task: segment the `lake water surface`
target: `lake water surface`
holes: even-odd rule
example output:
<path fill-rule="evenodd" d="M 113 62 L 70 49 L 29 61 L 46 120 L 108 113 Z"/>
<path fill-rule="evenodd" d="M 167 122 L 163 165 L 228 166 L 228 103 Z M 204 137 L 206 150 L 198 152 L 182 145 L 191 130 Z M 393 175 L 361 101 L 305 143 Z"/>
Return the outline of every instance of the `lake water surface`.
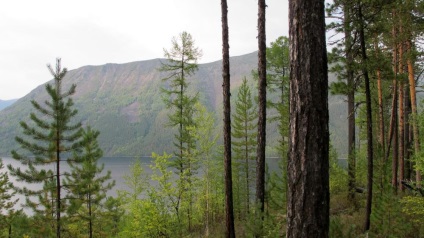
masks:
<path fill-rule="evenodd" d="M 132 157 L 104 157 L 99 160 L 99 165 L 104 164 L 104 169 L 102 174 L 106 174 L 106 171 L 111 171 L 111 180 L 115 180 L 116 184 L 108 193 L 109 196 L 117 196 L 117 190 L 124 190 L 128 187 L 125 185 L 124 176 L 130 174 L 130 169 L 136 160 L 141 160 L 145 173 L 149 175 L 151 174 L 151 170 L 149 166 L 152 162 L 152 158 L 145 156 L 143 157 L 136 158 Z M 10 164 L 14 167 L 21 167 L 22 171 L 25 168 L 20 163 L 12 158 L 6 157 L 2 157 L 4 167 L 2 171 L 8 171 L 7 166 Z M 20 187 L 26 184 L 24 183 L 17 181 L 15 177 L 9 176 L 10 181 L 16 186 Z M 65 162 L 61 162 L 61 170 L 64 172 L 69 172 L 70 170 L 69 165 Z M 29 188 L 37 189 L 42 187 L 42 184 L 27 184 Z M 24 203 L 25 199 L 23 195 L 16 195 L 17 198 L 19 198 L 19 204 Z M 48 168 L 52 169 L 56 166 L 52 164 L 53 165 L 45 166 L 46 170 Z"/>
<path fill-rule="evenodd" d="M 141 157 L 104 157 L 99 160 L 99 165 L 104 164 L 104 168 L 103 173 L 106 173 L 106 171 L 111 171 L 111 180 L 115 180 L 116 184 L 107 194 L 110 196 L 116 196 L 118 190 L 124 190 L 128 189 L 125 183 L 124 176 L 130 175 L 130 167 L 134 164 L 136 160 L 140 160 L 143 166 L 144 171 L 148 178 L 152 171 L 149 166 L 152 164 L 152 158 L 148 156 Z M 7 167 L 10 163 L 13 167 L 18 167 L 24 168 L 20 163 L 12 158 L 6 157 L 2 158 L 4 165 L 3 171 L 8 171 Z M 270 158 L 267 158 L 267 162 L 268 166 L 271 171 L 275 171 L 278 167 L 278 158 L 274 157 Z M 16 181 L 16 178 L 9 176 L 10 181 L 16 186 L 21 187 L 19 186 L 26 185 L 22 182 Z M 70 169 L 68 164 L 65 162 L 61 162 L 61 171 L 65 172 L 69 172 Z M 31 184 L 27 187 L 35 189 L 42 188 L 42 184 Z M 25 199 L 22 195 L 16 195 L 16 197 L 20 199 L 19 204 L 24 203 Z M 55 165 L 52 164 L 44 168 L 51 168 L 54 172 Z M 203 174 L 200 170 L 198 174 Z M 25 210 L 27 212 L 31 211 Z"/>

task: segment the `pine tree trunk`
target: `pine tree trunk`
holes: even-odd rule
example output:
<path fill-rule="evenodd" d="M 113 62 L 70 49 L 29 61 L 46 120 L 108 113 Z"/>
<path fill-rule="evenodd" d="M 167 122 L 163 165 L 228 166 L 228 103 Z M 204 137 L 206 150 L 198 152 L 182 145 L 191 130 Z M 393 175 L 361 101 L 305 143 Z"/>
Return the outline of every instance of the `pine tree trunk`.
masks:
<path fill-rule="evenodd" d="M 92 193 L 88 194 L 88 201 L 89 217 L 89 238 L 92 238 L 93 236 L 93 229 L 92 224 L 93 220 L 92 211 L 92 203 L 91 194 Z"/>
<path fill-rule="evenodd" d="M 411 151 L 411 135 L 412 137 L 410 120 L 411 110 L 411 101 L 409 95 L 409 89 L 407 86 L 405 89 L 405 142 L 405 155 L 404 174 L 404 179 L 407 180 L 411 180 L 411 165 L 410 161 Z M 402 188 L 404 188 L 403 185 Z"/>
<path fill-rule="evenodd" d="M 328 237 L 329 233 L 329 140 L 328 122 L 329 118 L 328 109 L 328 81 L 327 56 L 325 34 L 324 1 L 289 0 L 290 50 L 290 125 L 288 173 L 289 196 L 287 206 L 287 237 Z"/>
<path fill-rule="evenodd" d="M 367 131 L 367 157 L 368 163 L 367 186 L 367 195 L 366 210 L 365 225 L 364 227 L 365 231 L 368 231 L 370 227 L 370 219 L 372 204 L 372 199 L 373 177 L 373 143 L 372 120 L 371 95 L 370 88 L 370 81 L 366 64 L 367 62 L 367 58 L 365 41 L 364 24 L 364 20 L 361 3 L 359 3 L 358 11 L 359 25 L 359 33 L 361 49 L 362 63 L 362 71 L 364 76 L 365 84 L 366 103 Z"/>
<path fill-rule="evenodd" d="M 387 146 L 386 151 L 385 160 L 385 164 L 388 160 L 389 156 L 393 138 L 394 138 L 394 133 L 396 129 L 397 131 L 397 122 L 396 124 L 397 118 L 397 91 L 398 93 L 397 86 L 397 81 L 396 76 L 395 74 L 395 78 L 393 81 L 393 89 L 392 104 L 391 106 L 392 110 L 391 114 L 390 121 L 389 129 Z M 384 175 L 382 176 L 385 176 L 385 171 L 383 171 Z M 395 146 L 397 147 L 397 143 Z"/>
<path fill-rule="evenodd" d="M 381 70 L 379 66 L 378 67 L 376 71 L 377 81 L 378 102 L 378 106 L 379 136 L 378 141 L 382 156 L 381 157 L 381 164 L 382 172 L 380 176 L 380 191 L 382 192 L 384 188 L 385 171 L 386 165 L 385 154 L 385 133 L 384 114 L 383 95 Z M 374 38 L 374 46 L 376 53 L 377 60 L 380 56 L 380 52 L 378 44 L 378 35 L 376 34 Z"/>
<path fill-rule="evenodd" d="M 347 95 L 348 113 L 348 187 L 349 191 L 348 198 L 350 202 L 355 204 L 356 182 L 356 174 L 355 137 L 355 102 L 354 95 L 355 97 L 354 78 L 354 72 L 352 68 L 353 63 L 352 48 L 353 41 L 352 36 L 350 24 L 351 24 L 351 6 L 347 0 L 344 4 L 344 19 L 345 41 L 346 67 L 347 83 L 349 90 Z"/>
<path fill-rule="evenodd" d="M 399 145 L 398 138 L 399 140 L 398 129 L 398 113 L 397 103 L 396 105 L 392 110 L 394 111 L 394 115 L 393 134 L 393 151 L 392 170 L 392 185 L 396 193 L 398 186 L 398 182 L 397 184 L 398 178 L 398 165 L 399 149 Z"/>
<path fill-rule="evenodd" d="M 263 217 L 265 198 L 265 157 L 266 135 L 266 42 L 265 19 L 265 9 L 266 7 L 265 0 L 258 0 L 258 49 L 259 47 L 258 56 L 258 74 L 259 78 L 258 83 L 258 107 L 259 111 L 258 122 L 257 147 L 256 186 L 256 202 L 259 207 L 260 211 L 260 223 L 262 223 Z M 260 228 L 259 234 L 261 234 L 262 224 Z"/>
<path fill-rule="evenodd" d="M 246 201 L 245 209 L 246 211 L 245 212 L 246 218 L 248 213 L 249 215 L 250 205 L 250 193 L 249 170 L 250 166 L 249 165 L 250 161 L 249 160 L 249 146 L 248 142 L 249 140 L 248 133 L 248 129 L 247 131 L 248 125 L 246 120 L 244 125 L 245 131 L 244 130 L 245 136 L 245 149 L 244 147 L 245 153 L 245 171 L 246 191 L 246 196 L 245 203 Z M 249 112 L 245 112 L 246 114 Z"/>
<path fill-rule="evenodd" d="M 398 110 L 399 120 L 399 140 L 398 163 L 397 170 L 398 174 L 396 182 L 397 182 L 396 189 L 399 187 L 402 189 L 402 184 L 399 182 L 403 180 L 404 154 L 405 149 L 404 144 L 404 125 L 405 127 L 404 114 L 404 82 L 403 78 L 401 78 L 399 84 L 399 107 L 398 105 L 399 111 Z M 399 55 L 399 73 L 403 75 L 403 55 L 404 49 L 403 45 L 400 46 Z"/>
<path fill-rule="evenodd" d="M 225 203 L 226 237 L 231 238 L 235 237 L 233 205 L 232 180 L 231 155 L 231 123 L 230 90 L 230 73 L 229 50 L 229 44 L 228 21 L 227 17 L 228 9 L 226 0 L 221 0 L 222 26 L 222 41 L 223 47 L 222 51 L 223 57 L 223 66 L 222 70 L 223 82 L 223 93 L 224 115 L 224 153 L 225 187 Z"/>
<path fill-rule="evenodd" d="M 393 149 L 392 170 L 392 179 L 391 183 L 395 191 L 397 190 L 397 183 L 398 149 L 398 122 L 397 124 L 398 118 L 398 81 L 397 77 L 398 71 L 398 48 L 396 42 L 393 47 L 393 69 L 394 73 L 393 86 L 393 92 L 392 111 L 390 127 L 389 136 L 389 142 L 386 157 L 387 160 L 389 156 L 390 146 L 393 138 Z M 395 25 L 393 28 L 393 37 L 397 33 Z M 395 17 L 395 12 L 393 14 Z"/>
<path fill-rule="evenodd" d="M 58 130 L 56 132 L 56 187 L 56 234 L 57 238 L 61 238 L 61 223 L 60 225 L 61 219 L 61 191 L 60 170 L 60 138 L 60 134 Z M 57 121 L 59 125 L 59 120 L 57 120 Z"/>
<path fill-rule="evenodd" d="M 398 91 L 397 86 L 397 66 L 398 56 L 397 58 L 398 52 L 397 44 L 396 41 L 393 45 L 392 54 L 392 62 L 394 75 L 393 84 L 392 95 L 393 93 L 392 100 L 392 104 L 391 106 L 392 110 L 391 114 L 389 130 L 388 139 L 385 158 L 385 159 L 387 163 L 390 153 L 391 144 L 393 139 L 395 130 L 397 130 L 397 95 Z M 392 35 L 395 39 L 397 32 L 396 26 L 392 26 Z M 395 19 L 396 17 L 396 12 L 394 9 L 392 12 L 392 18 Z M 395 148 L 397 148 L 397 143 L 396 143 L 393 150 L 393 154 L 395 154 Z M 383 172 L 383 176 L 385 176 L 385 169 Z M 396 157 L 397 159 L 397 155 L 396 153 Z M 392 163 L 392 167 L 393 169 L 393 165 Z M 393 186 L 393 182 L 392 180 L 392 184 Z"/>
<path fill-rule="evenodd" d="M 420 147 L 419 132 L 417 120 L 417 108 L 415 84 L 413 62 L 411 58 L 413 56 L 408 56 L 407 59 L 408 72 L 409 86 L 410 96 L 411 100 L 412 118 L 413 133 L 414 139 L 414 147 L 415 155 L 418 155 L 420 152 Z M 419 170 L 417 168 L 416 173 L 416 178 L 417 186 L 421 188 L 420 182 L 421 184 L 421 174 Z M 411 51 L 411 49 L 412 45 L 410 40 L 406 41 L 406 46 L 409 51 Z"/>

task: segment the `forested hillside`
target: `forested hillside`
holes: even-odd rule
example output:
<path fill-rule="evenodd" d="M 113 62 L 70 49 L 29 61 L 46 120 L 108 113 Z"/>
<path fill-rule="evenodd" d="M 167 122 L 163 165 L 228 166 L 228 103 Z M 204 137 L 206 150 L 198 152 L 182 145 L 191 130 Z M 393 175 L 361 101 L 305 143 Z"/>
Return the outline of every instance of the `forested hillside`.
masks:
<path fill-rule="evenodd" d="M 69 71 L 62 86 L 67 87 L 72 84 L 77 84 L 76 91 L 73 97 L 78 113 L 75 119 L 85 124 L 89 124 L 101 132 L 98 139 L 105 156 L 132 156 L 149 155 L 153 152 L 172 152 L 173 129 L 164 127 L 168 121 L 168 112 L 162 99 L 161 88 L 167 86 L 162 80 L 166 75 L 158 70 L 165 59 L 155 59 L 151 60 L 121 64 L 109 64 L 98 66 L 86 66 Z M 187 79 L 190 84 L 189 89 L 191 93 L 198 92 L 200 101 L 209 111 L 213 111 L 216 118 L 216 123 L 222 123 L 222 96 L 221 61 L 218 61 L 199 65 L 199 70 L 192 76 Z M 44 85 L 40 85 L 26 96 L 20 99 L 13 105 L 0 112 L 0 137 L 2 141 L 0 145 L 0 154 L 9 155 L 10 151 L 17 148 L 14 138 L 20 130 L 19 121 L 26 117 L 32 110 L 30 100 L 44 101 L 47 96 Z M 330 127 L 333 143 L 342 157 L 346 152 L 344 135 L 346 130 L 346 106 L 341 96 L 330 96 Z M 252 77 L 252 70 L 256 69 L 257 59 L 257 52 L 231 58 L 231 86 L 232 94 L 236 95 L 244 76 L 247 78 L 252 89 L 256 87 L 256 83 Z M 267 155 L 272 156 L 277 156 L 273 147 L 277 142 L 276 122 L 268 124 L 268 132 Z M 220 132 L 221 125 L 215 127 Z M 270 94 L 271 97 L 277 97 L 277 94 Z M 233 95 L 231 101 L 236 100 Z M 334 77 L 329 77 L 334 81 Z"/>

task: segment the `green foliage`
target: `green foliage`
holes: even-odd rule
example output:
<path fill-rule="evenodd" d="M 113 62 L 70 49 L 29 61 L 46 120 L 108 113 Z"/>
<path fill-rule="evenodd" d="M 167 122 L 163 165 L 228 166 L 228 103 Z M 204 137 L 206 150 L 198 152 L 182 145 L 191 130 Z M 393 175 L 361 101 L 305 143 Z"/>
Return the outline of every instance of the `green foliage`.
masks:
<path fill-rule="evenodd" d="M 354 234 L 354 229 L 353 225 L 351 225 L 346 228 L 346 227 L 342 222 L 339 217 L 338 218 L 337 216 L 330 219 L 330 226 L 329 237 L 332 238 L 341 238 L 339 237 L 348 238 L 354 238 L 358 237 Z"/>
<path fill-rule="evenodd" d="M 160 155 L 153 153 L 152 156 L 154 161 L 150 168 L 152 169 L 151 180 L 155 185 L 151 186 L 146 183 L 146 177 L 139 161 L 135 163 L 128 177 L 126 177 L 126 183 L 131 189 L 127 192 L 120 192 L 119 195 L 126 213 L 122 219 L 119 237 L 168 237 L 181 229 L 177 220 L 179 214 L 177 209 L 176 198 L 177 191 L 172 182 L 172 171 L 168 170 L 170 160 L 173 156 L 168 154 Z"/>
<path fill-rule="evenodd" d="M 13 199 L 13 196 L 17 193 L 13 191 L 14 186 L 13 185 L 11 181 L 10 183 L 9 177 L 6 171 L 4 171 L 4 166 L 2 159 L 0 159 L 0 171 L 4 172 L 0 172 L 0 210 L 3 214 L 12 211 L 14 206 L 17 202 L 18 201 L 17 199 Z"/>
<path fill-rule="evenodd" d="M 69 226 L 74 225 L 80 235 L 87 234 L 91 237 L 100 233 L 100 228 L 94 225 L 103 219 L 103 208 L 106 197 L 106 192 L 113 188 L 116 181 L 108 182 L 111 178 L 111 172 L 109 171 L 104 175 L 102 175 L 104 164 L 98 166 L 98 160 L 102 157 L 103 153 L 98 144 L 97 139 L 100 133 L 88 126 L 82 133 L 82 139 L 81 143 L 83 146 L 81 153 L 74 153 L 73 159 L 68 161 L 71 171 L 66 177 L 64 185 L 68 190 L 67 198 L 69 202 L 67 213 L 69 217 Z M 81 226 L 88 229 L 81 229 Z M 82 221 L 87 223 L 80 224 Z"/>
<path fill-rule="evenodd" d="M 198 68 L 197 61 L 201 56 L 201 52 L 198 48 L 194 46 L 194 41 L 189 33 L 183 31 L 178 38 L 173 37 L 171 50 L 164 50 L 164 54 L 168 61 L 162 64 L 160 71 L 168 73 L 168 77 L 162 79 L 168 83 L 167 87 L 162 87 L 163 99 L 168 109 L 172 110 L 168 117 L 169 121 L 168 125 L 179 130 L 175 135 L 174 145 L 176 149 L 174 153 L 176 157 L 172 164 L 179 177 L 177 184 L 178 192 L 176 204 L 177 213 L 181 212 L 180 206 L 187 205 L 188 230 L 191 230 L 191 210 L 193 194 L 194 175 L 197 171 L 198 165 L 196 157 L 193 153 L 196 147 L 196 142 L 194 137 L 189 128 L 196 126 L 194 120 L 195 109 L 194 106 L 198 100 L 198 95 L 190 96 L 187 91 L 188 85 L 187 78 L 196 72 Z M 177 214 L 180 222 L 179 213 Z"/>
<path fill-rule="evenodd" d="M 278 160 L 278 169 L 274 171 L 269 172 L 269 166 L 265 167 L 267 168 L 266 173 L 267 171 L 266 178 L 266 201 L 268 205 L 267 210 L 274 211 L 281 211 L 281 213 L 285 214 L 286 210 L 287 196 L 288 186 L 285 174 L 283 174 L 287 172 L 285 166 L 283 159 Z"/>
<path fill-rule="evenodd" d="M 288 89 L 289 71 L 290 73 L 289 67 L 290 63 L 289 58 L 289 41 L 288 37 L 284 36 L 279 36 L 275 41 L 271 43 L 270 47 L 267 47 L 266 51 L 267 69 L 267 82 L 268 88 L 272 91 L 279 91 L 281 98 L 285 98 L 288 94 Z"/>
<path fill-rule="evenodd" d="M 146 191 L 148 187 L 148 179 L 141 164 L 140 160 L 136 160 L 130 167 L 130 171 L 129 174 L 124 176 L 125 183 L 129 188 L 126 190 L 118 190 L 118 196 L 121 202 L 122 206 L 126 212 L 121 222 L 120 229 L 120 237 L 133 237 L 140 236 L 137 225 L 140 219 L 138 213 L 140 209 L 140 200 L 146 195 Z"/>
<path fill-rule="evenodd" d="M 334 148 L 330 145 L 330 163 L 329 161 L 330 167 L 330 192 L 331 194 L 335 194 L 343 192 L 347 190 L 348 179 L 347 172 L 347 171 L 340 166 L 338 162 L 338 158 L 337 153 Z"/>
<path fill-rule="evenodd" d="M 401 237 L 406 234 L 411 230 L 410 223 L 405 221 L 405 217 L 402 212 L 403 207 L 401 203 L 402 199 L 394 194 L 394 190 L 390 183 L 385 182 L 383 189 L 379 191 L 380 187 L 376 186 L 377 190 L 374 195 L 373 209 L 371 215 L 371 221 L 373 225 L 370 230 L 370 234 L 373 234 L 373 237 Z"/>
<path fill-rule="evenodd" d="M 205 225 L 205 233 L 207 234 L 216 208 L 214 205 L 214 193 L 217 194 L 217 188 L 221 183 L 223 189 L 222 181 L 217 181 L 214 175 L 220 172 L 223 172 L 223 166 L 221 169 L 217 163 L 215 155 L 216 142 L 218 138 L 218 134 L 214 133 L 214 129 L 215 123 L 213 114 L 207 111 L 206 107 L 199 103 L 198 102 L 195 106 L 196 113 L 194 118 L 196 127 L 190 127 L 189 129 L 197 143 L 196 149 L 192 152 L 198 162 L 203 175 L 195 180 L 195 187 L 196 191 L 191 190 L 195 199 L 192 196 L 193 207 L 195 207 L 195 215 L 197 220 L 196 223 L 198 224 L 204 221 Z"/>
<path fill-rule="evenodd" d="M 72 120 L 78 112 L 73 107 L 73 102 L 70 97 L 75 91 L 76 85 L 72 85 L 68 91 L 62 92 L 62 81 L 67 72 L 67 68 L 61 69 L 60 59 L 57 59 L 55 70 L 49 64 L 48 68 L 54 79 L 54 85 L 47 84 L 45 88 L 49 96 L 49 100 L 45 101 L 44 105 L 39 104 L 36 100 L 31 101 L 32 105 L 37 113 L 30 113 L 30 119 L 31 123 L 21 121 L 24 137 L 17 136 L 16 141 L 26 153 L 14 150 L 11 152 L 14 159 L 26 167 L 18 167 L 8 166 L 11 175 L 16 177 L 18 181 L 22 181 L 28 184 L 43 184 L 42 189 L 35 189 L 25 186 L 15 189 L 20 193 L 26 196 L 26 205 L 34 211 L 35 216 L 39 216 L 50 223 L 51 221 L 56 220 L 57 232 L 60 232 L 60 215 L 64 208 L 64 202 L 62 201 L 60 179 L 63 174 L 60 169 L 60 162 L 65 160 L 63 157 L 65 153 L 72 153 L 78 151 L 81 146 L 81 123 L 73 123 Z M 38 201 L 30 201 L 30 196 L 38 197 Z"/>
<path fill-rule="evenodd" d="M 400 202 L 402 206 L 402 212 L 406 214 L 406 219 L 411 222 L 417 233 L 415 234 L 422 236 L 424 233 L 424 197 L 420 196 L 421 197 L 415 196 L 404 196 L 400 201 Z"/>
<path fill-rule="evenodd" d="M 280 166 L 282 174 L 281 178 L 283 187 L 286 187 L 287 179 L 287 173 L 286 169 L 287 163 L 288 141 L 289 133 L 289 75 L 290 71 L 289 68 L 290 64 L 289 51 L 289 41 L 287 37 L 281 35 L 275 42 L 271 42 L 271 46 L 267 50 L 267 73 L 268 87 L 270 91 L 270 98 L 278 98 L 274 101 L 268 99 L 268 104 L 271 108 L 268 119 L 272 122 L 277 122 L 278 142 L 276 145 L 277 155 L 282 158 Z"/>
<path fill-rule="evenodd" d="M 250 211 L 251 190 L 255 180 L 255 169 L 254 164 L 256 156 L 257 118 L 258 118 L 256 106 L 254 107 L 250 89 L 247 85 L 247 81 L 245 77 L 237 95 L 236 107 L 233 115 L 232 124 L 233 129 L 231 134 L 232 138 L 232 148 L 234 152 L 233 166 L 233 176 L 235 208 L 235 212 L 241 218 L 242 214 L 245 218 Z"/>
<path fill-rule="evenodd" d="M 20 212 L 15 210 L 14 207 L 18 201 L 18 199 L 14 199 L 14 195 L 17 193 L 13 191 L 13 185 L 10 181 L 7 173 L 4 169 L 4 165 L 2 159 L 0 159 L 0 171 L 4 171 L 0 173 L 0 226 L 0 230 L 9 232 L 9 229 L 12 225 L 12 223 L 15 218 Z"/>

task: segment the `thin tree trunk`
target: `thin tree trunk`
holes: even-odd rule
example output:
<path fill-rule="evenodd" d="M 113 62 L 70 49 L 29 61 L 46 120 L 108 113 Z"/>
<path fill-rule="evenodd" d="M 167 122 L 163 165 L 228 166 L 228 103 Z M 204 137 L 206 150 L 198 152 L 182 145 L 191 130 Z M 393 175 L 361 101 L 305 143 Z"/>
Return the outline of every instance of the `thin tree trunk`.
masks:
<path fill-rule="evenodd" d="M 359 20 L 359 30 L 361 50 L 362 60 L 362 69 L 365 81 L 366 106 L 367 124 L 367 155 L 368 163 L 367 186 L 367 197 L 366 210 L 365 225 L 364 227 L 365 231 L 368 231 L 370 227 L 370 219 L 372 204 L 372 199 L 373 177 L 373 144 L 372 121 L 371 96 L 370 87 L 370 81 L 366 64 L 367 62 L 367 58 L 365 41 L 364 24 L 364 20 L 363 16 L 361 3 L 359 2 L 358 14 Z"/>
<path fill-rule="evenodd" d="M 405 127 L 404 114 L 404 82 L 403 78 L 400 79 L 399 92 L 399 146 L 399 153 L 397 170 L 398 174 L 396 182 L 397 182 L 396 188 L 400 187 L 401 191 L 403 189 L 401 183 L 399 182 L 403 180 L 404 170 L 403 172 L 404 162 L 404 153 L 405 149 L 404 142 L 404 125 Z M 402 74 L 403 72 L 403 59 L 404 47 L 405 46 L 401 45 L 399 51 L 399 73 Z M 401 28 L 401 32 L 400 35 L 402 33 L 402 29 Z"/>
<path fill-rule="evenodd" d="M 384 114 L 383 96 L 382 87 L 381 69 L 378 67 L 376 72 L 377 78 L 378 103 L 379 114 L 379 146 L 382 152 L 381 163 L 382 172 L 380 176 L 380 191 L 383 191 L 384 186 L 385 172 L 385 165 L 386 167 L 385 160 L 385 135 Z M 374 41 L 374 46 L 376 51 L 377 59 L 381 56 L 380 55 L 378 44 L 378 38 L 376 35 Z"/>
<path fill-rule="evenodd" d="M 265 200 L 265 157 L 266 135 L 266 42 L 265 19 L 265 9 L 266 7 L 265 0 L 258 0 L 258 49 L 259 47 L 258 56 L 258 74 L 259 78 L 258 83 L 258 107 L 259 111 L 258 120 L 257 149 L 256 184 L 256 202 L 259 207 L 260 211 L 260 222 L 261 224 L 258 233 L 261 234 L 262 230 L 262 224 Z"/>
<path fill-rule="evenodd" d="M 385 163 L 387 163 L 390 153 L 391 146 L 394 135 L 395 130 L 397 130 L 397 122 L 396 124 L 397 116 L 397 91 L 398 93 L 397 86 L 397 81 L 396 76 L 395 74 L 395 78 L 393 81 L 393 90 L 392 103 L 391 107 L 392 109 L 390 120 L 389 130 L 387 146 L 386 151 L 385 159 Z M 385 171 L 383 171 L 384 175 L 385 177 Z"/>
<path fill-rule="evenodd" d="M 328 109 L 328 81 L 327 56 L 325 34 L 325 24 L 324 1 L 290 0 L 289 5 L 290 59 L 290 126 L 288 172 L 289 196 L 287 206 L 287 237 L 293 238 L 298 237 L 328 237 L 329 232 L 329 139 L 328 122 L 329 118 Z"/>
<path fill-rule="evenodd" d="M 233 205 L 232 180 L 231 155 L 231 121 L 230 114 L 231 116 L 230 95 L 230 72 L 229 49 L 229 44 L 228 21 L 227 17 L 228 9 L 226 0 L 221 0 L 222 26 L 222 41 L 223 47 L 222 51 L 223 59 L 223 66 L 222 70 L 223 82 L 223 93 L 224 115 L 224 151 L 225 195 L 226 237 L 231 238 L 235 237 Z"/>
<path fill-rule="evenodd" d="M 398 141 L 399 137 L 398 132 L 398 113 L 397 103 L 396 106 L 391 110 L 394 110 L 394 117 L 395 115 L 393 129 L 394 130 L 393 137 L 393 151 L 392 170 L 392 185 L 394 189 L 395 192 L 397 192 L 398 185 L 397 180 L 398 182 L 398 163 L 399 149 L 399 145 Z"/>
<path fill-rule="evenodd" d="M 245 126 L 244 124 L 245 132 L 245 168 L 246 192 L 246 206 L 245 204 L 246 213 L 245 215 L 249 214 L 250 206 L 249 208 L 250 198 L 250 193 L 249 188 L 250 190 L 249 175 L 249 150 L 248 141 L 249 139 L 247 133 L 248 133 L 247 126 L 247 121 L 245 121 Z M 247 116 L 247 112 L 245 110 L 245 112 Z"/>
<path fill-rule="evenodd" d="M 394 136 L 394 131 L 397 130 L 397 95 L 398 91 L 397 86 L 397 74 L 398 70 L 397 66 L 398 62 L 398 50 L 396 41 L 393 45 L 392 54 L 392 61 L 394 76 L 392 93 L 393 91 L 392 106 L 391 104 L 392 111 L 390 121 L 389 131 L 388 142 L 385 159 L 387 163 L 390 153 L 391 143 Z M 397 30 L 395 24 L 392 28 L 392 34 L 393 38 L 395 38 L 397 33 Z M 396 17 L 396 12 L 394 9 L 392 12 L 392 18 L 395 19 Z M 384 177 L 385 175 L 385 171 L 383 171 Z M 397 143 L 396 145 L 393 147 L 397 147 Z M 397 159 L 397 154 L 396 157 Z M 393 180 L 392 183 L 393 185 Z"/>
<path fill-rule="evenodd" d="M 351 5 L 349 1 L 344 2 L 344 20 L 345 42 L 346 66 L 347 82 L 349 90 L 347 94 L 348 114 L 348 187 L 349 191 L 348 198 L 351 203 L 356 204 L 355 200 L 356 186 L 356 173 L 355 136 L 355 104 L 354 106 L 355 101 L 354 96 L 355 96 L 354 79 L 354 72 L 352 68 L 353 63 L 352 48 L 353 42 L 351 30 Z"/>
<path fill-rule="evenodd" d="M 403 128 L 403 157 L 399 164 L 399 188 L 402 192 L 405 189 L 402 183 L 403 180 L 405 180 L 406 166 L 407 160 L 409 160 L 409 124 L 408 120 L 409 116 L 408 114 L 409 108 L 408 110 L 409 104 L 409 91 L 407 85 L 404 85 L 404 92 L 403 96 L 404 98 L 403 103 L 404 101 L 403 116 L 404 123 Z"/>
<path fill-rule="evenodd" d="M 56 232 L 57 238 L 61 238 L 61 226 L 60 222 L 61 214 L 61 191 L 60 170 L 60 145 L 61 147 L 60 140 L 60 134 L 59 129 L 60 128 L 56 128 L 56 187 L 56 210 Z M 57 95 L 61 95 L 60 85 L 60 81 L 56 81 L 56 89 Z M 56 119 L 57 127 L 59 127 L 60 122 L 58 116 L 56 116 Z"/>
<path fill-rule="evenodd" d="M 61 191 L 60 170 L 60 134 L 58 128 L 56 131 L 56 186 L 57 184 L 56 193 L 56 221 L 56 234 L 57 238 L 61 238 L 61 223 L 60 225 L 61 217 Z M 60 91 L 58 91 L 59 96 L 60 95 Z M 59 120 L 56 121 L 59 122 Z"/>
<path fill-rule="evenodd" d="M 88 201 L 89 217 L 89 238 L 92 238 L 93 236 L 93 228 L 92 224 L 93 222 L 92 209 L 92 205 L 91 194 L 92 193 L 88 194 Z"/>
<path fill-rule="evenodd" d="M 393 69 L 394 73 L 393 86 L 393 91 L 392 112 L 390 125 L 389 138 L 389 142 L 386 157 L 388 160 L 390 149 L 391 141 L 394 140 L 393 145 L 392 173 L 392 179 L 391 183 L 395 191 L 397 190 L 397 176 L 398 154 L 398 128 L 397 124 L 398 116 L 397 111 L 398 113 L 398 89 L 397 85 L 398 85 L 397 79 L 398 69 L 398 48 L 396 43 L 394 43 L 393 50 Z M 394 38 L 397 33 L 396 26 L 393 26 L 392 34 Z M 396 13 L 397 12 L 393 11 L 393 18 L 396 18 Z"/>
<path fill-rule="evenodd" d="M 405 137 L 405 154 L 404 175 L 404 179 L 406 180 L 410 180 L 411 178 L 411 171 L 410 167 L 411 165 L 410 161 L 411 149 L 411 134 L 412 136 L 411 129 L 410 119 L 411 109 L 411 101 L 409 95 L 409 89 L 407 86 L 405 89 Z M 404 188 L 403 186 L 400 188 Z"/>
<path fill-rule="evenodd" d="M 420 147 L 419 132 L 417 121 L 417 108 L 415 84 L 413 62 L 411 58 L 413 56 L 408 56 L 407 59 L 408 72 L 409 86 L 410 96 L 411 100 L 412 118 L 413 133 L 414 139 L 414 147 L 415 155 L 418 155 L 420 151 Z M 417 186 L 421 188 L 420 182 L 421 184 L 421 175 L 420 171 L 416 168 L 416 178 Z M 409 39 L 406 43 L 406 46 L 409 52 L 412 50 L 412 45 L 410 40 Z"/>

